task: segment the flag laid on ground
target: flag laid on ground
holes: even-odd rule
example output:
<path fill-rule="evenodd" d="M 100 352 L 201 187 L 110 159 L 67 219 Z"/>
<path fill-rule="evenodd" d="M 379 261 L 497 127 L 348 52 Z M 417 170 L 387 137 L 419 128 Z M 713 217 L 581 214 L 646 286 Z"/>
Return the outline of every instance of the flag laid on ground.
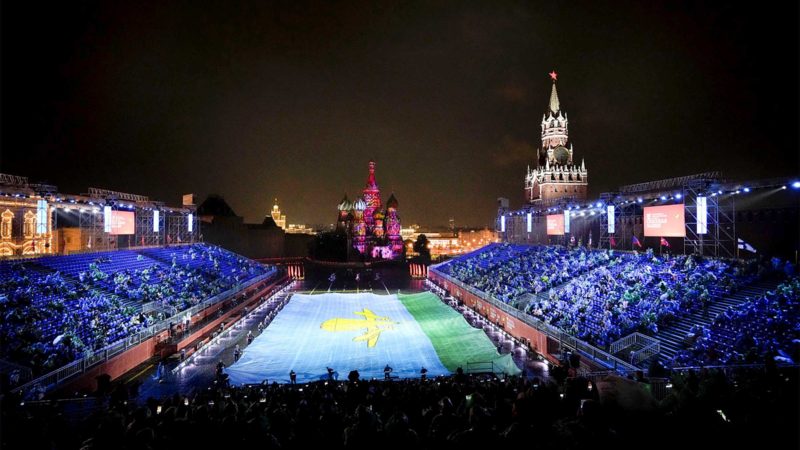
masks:
<path fill-rule="evenodd" d="M 500 355 L 483 330 L 471 327 L 462 316 L 429 292 L 409 295 L 342 294 L 334 293 L 317 295 L 295 294 L 267 328 L 244 351 L 243 356 L 225 370 L 233 384 L 271 382 L 289 382 L 289 372 L 294 370 L 298 383 L 327 379 L 327 366 L 342 375 L 357 369 L 362 378 L 382 378 L 385 365 L 393 367 L 392 377 L 417 378 L 421 367 L 426 367 L 430 376 L 451 374 L 461 367 L 465 370 L 480 363 L 497 373 L 518 374 L 522 371 L 514 365 L 510 354 Z"/>
<path fill-rule="evenodd" d="M 634 245 L 640 248 L 642 247 L 642 245 L 641 243 L 635 235 L 633 235 L 632 240 L 633 245 Z"/>
<path fill-rule="evenodd" d="M 660 240 L 660 245 L 663 246 L 670 247 L 670 245 L 668 241 L 663 237 L 661 237 Z"/>
<path fill-rule="evenodd" d="M 753 253 L 757 253 L 757 250 L 748 243 L 743 240 L 740 238 L 738 238 L 738 247 L 739 249 L 748 251 Z"/>

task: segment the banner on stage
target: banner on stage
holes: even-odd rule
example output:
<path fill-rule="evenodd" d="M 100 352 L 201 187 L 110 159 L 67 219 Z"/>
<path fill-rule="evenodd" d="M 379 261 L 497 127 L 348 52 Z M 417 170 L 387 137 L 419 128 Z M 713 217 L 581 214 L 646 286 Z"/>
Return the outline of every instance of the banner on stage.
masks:
<path fill-rule="evenodd" d="M 684 204 L 678 204 L 648 207 L 644 207 L 644 235 L 647 237 L 685 237 L 686 233 L 685 228 Z"/>
<path fill-rule="evenodd" d="M 110 229 L 109 233 L 112 235 L 130 235 L 134 234 L 134 226 L 135 214 L 131 211 L 116 211 L 112 210 L 110 213 Z"/>
<path fill-rule="evenodd" d="M 564 227 L 564 220 L 565 216 L 561 214 L 556 214 L 554 215 L 547 215 L 546 219 L 547 229 L 547 235 L 564 235 L 565 232 Z"/>

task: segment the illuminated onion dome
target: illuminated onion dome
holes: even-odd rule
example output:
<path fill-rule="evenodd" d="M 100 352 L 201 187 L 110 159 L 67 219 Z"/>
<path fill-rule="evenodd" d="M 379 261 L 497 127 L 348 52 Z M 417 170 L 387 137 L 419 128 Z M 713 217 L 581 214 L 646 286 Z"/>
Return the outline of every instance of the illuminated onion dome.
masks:
<path fill-rule="evenodd" d="M 389 209 L 398 209 L 398 202 L 393 193 L 392 193 L 386 204 L 388 210 Z"/>
<path fill-rule="evenodd" d="M 338 205 L 338 210 L 341 211 L 346 211 L 350 209 L 351 209 L 351 203 L 348 198 L 346 194 L 344 197 Z"/>
<path fill-rule="evenodd" d="M 364 211 L 367 207 L 366 203 L 362 197 L 358 197 L 353 203 L 352 209 L 359 211 Z"/>
<path fill-rule="evenodd" d="M 373 218 L 377 220 L 382 220 L 386 217 L 385 216 L 381 211 L 377 210 L 373 213 Z"/>

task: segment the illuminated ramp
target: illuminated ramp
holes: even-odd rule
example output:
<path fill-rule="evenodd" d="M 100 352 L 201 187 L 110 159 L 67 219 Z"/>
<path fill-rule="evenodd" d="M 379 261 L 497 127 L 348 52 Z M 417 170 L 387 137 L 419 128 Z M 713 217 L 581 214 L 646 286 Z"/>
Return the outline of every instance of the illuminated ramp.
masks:
<path fill-rule="evenodd" d="M 466 369 L 467 362 L 493 361 L 497 370 L 509 373 L 520 373 L 508 355 L 499 356 L 494 346 L 482 331 L 471 328 L 460 315 L 442 303 L 431 293 L 408 295 L 343 294 L 327 293 L 318 295 L 295 294 L 266 330 L 247 347 L 239 361 L 226 369 L 232 384 L 271 382 L 288 382 L 290 369 L 296 371 L 298 382 L 316 381 L 327 377 L 326 367 L 332 367 L 343 380 L 351 370 L 358 370 L 362 378 L 383 378 L 385 365 L 389 364 L 393 369 L 392 376 L 403 378 L 419 378 L 421 367 L 428 368 L 428 377 L 452 373 L 460 365 Z"/>

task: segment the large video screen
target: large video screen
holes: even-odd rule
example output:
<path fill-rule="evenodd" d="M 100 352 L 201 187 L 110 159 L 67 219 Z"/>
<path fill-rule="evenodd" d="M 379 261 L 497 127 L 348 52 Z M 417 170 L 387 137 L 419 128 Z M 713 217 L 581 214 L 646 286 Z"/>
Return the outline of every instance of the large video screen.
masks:
<path fill-rule="evenodd" d="M 564 235 L 564 214 L 556 214 L 554 215 L 547 215 L 546 219 L 547 231 L 547 235 Z"/>
<path fill-rule="evenodd" d="M 134 228 L 135 214 L 131 211 L 111 211 L 110 220 L 110 235 L 131 235 L 135 233 Z"/>
<path fill-rule="evenodd" d="M 669 205 L 648 207 L 644 207 L 644 235 L 647 237 L 685 237 L 685 227 L 684 204 Z"/>

